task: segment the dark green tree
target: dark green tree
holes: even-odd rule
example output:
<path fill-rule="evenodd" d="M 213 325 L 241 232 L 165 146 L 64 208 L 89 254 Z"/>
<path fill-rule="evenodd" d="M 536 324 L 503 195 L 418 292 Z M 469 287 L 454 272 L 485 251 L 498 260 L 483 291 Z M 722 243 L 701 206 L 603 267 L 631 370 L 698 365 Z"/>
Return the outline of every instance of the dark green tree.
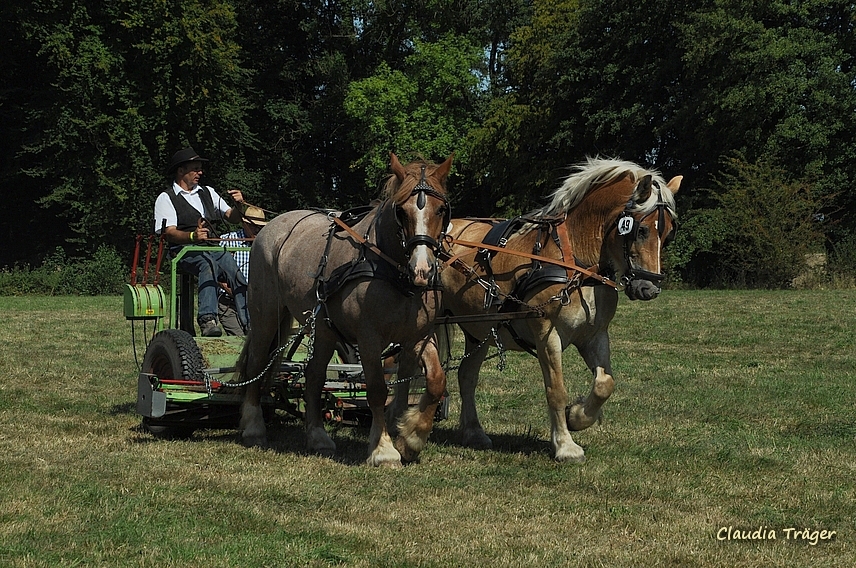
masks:
<path fill-rule="evenodd" d="M 741 155 L 723 159 L 722 169 L 716 180 L 716 190 L 710 193 L 717 207 L 691 210 L 669 251 L 671 269 L 681 275 L 684 280 L 703 286 L 770 288 L 787 288 L 806 267 L 807 254 L 823 251 L 824 237 L 815 213 L 831 198 L 819 196 L 810 182 L 793 179 L 784 169 L 765 162 L 749 163 Z"/>
<path fill-rule="evenodd" d="M 418 158 L 441 161 L 454 152 L 458 165 L 467 163 L 468 149 L 465 144 L 467 133 L 477 125 L 479 100 L 483 93 L 476 71 L 483 71 L 480 46 L 471 44 L 466 38 L 449 35 L 434 43 L 416 41 L 413 54 L 406 56 L 402 70 L 394 70 L 384 63 L 380 65 L 375 75 L 351 84 L 345 103 L 346 110 L 358 125 L 351 137 L 354 145 L 362 150 L 362 156 L 353 165 L 367 174 L 366 188 L 375 189 L 388 172 L 389 152 L 394 150 L 405 162 Z"/>
<path fill-rule="evenodd" d="M 17 13 L 24 44 L 37 47 L 27 62 L 39 69 L 49 87 L 37 103 L 26 105 L 26 142 L 19 151 L 23 171 L 46 189 L 39 202 L 57 214 L 59 223 L 66 223 L 79 247 L 74 253 L 91 253 L 100 242 L 129 249 L 130 237 L 136 231 L 149 230 L 153 198 L 166 186 L 162 170 L 171 154 L 188 143 L 218 158 L 215 169 L 242 163 L 241 148 L 254 141 L 245 122 L 246 100 L 244 89 L 247 75 L 240 63 L 240 47 L 229 38 L 235 34 L 235 13 L 227 2 L 187 0 L 173 5 L 119 1 L 112 3 L 41 0 L 26 5 Z"/>
<path fill-rule="evenodd" d="M 480 193 L 475 180 L 482 174 L 472 166 L 474 137 L 473 132 L 483 119 L 486 105 L 492 93 L 501 90 L 504 79 L 503 55 L 514 27 L 523 19 L 528 6 L 525 1 L 422 0 L 414 3 L 360 2 L 355 4 L 355 26 L 358 50 L 364 63 L 371 62 L 369 70 L 358 64 L 361 75 L 354 75 L 345 104 L 355 128 L 351 133 L 356 155 L 351 167 L 362 173 L 370 191 L 374 191 L 380 177 L 387 169 L 389 151 L 403 152 L 402 159 L 411 159 L 417 155 L 435 161 L 454 151 L 456 168 L 450 184 L 466 190 L 452 194 L 457 206 L 462 203 L 466 212 L 472 196 Z M 371 53 L 383 54 L 382 58 L 372 61 Z"/>
<path fill-rule="evenodd" d="M 732 150 L 740 152 L 750 162 L 762 160 L 780 167 L 793 179 L 811 179 L 819 195 L 837 195 L 830 212 L 852 209 L 856 195 L 850 182 L 855 174 L 856 144 L 852 134 L 856 125 L 856 99 L 854 65 L 854 31 L 856 5 L 849 2 L 817 0 L 796 3 L 783 1 L 758 3 L 735 1 L 711 3 L 703 9 L 694 8 L 682 19 L 680 47 L 683 53 L 685 84 L 680 111 L 675 114 L 672 129 L 682 142 L 675 150 L 676 161 L 701 172 L 700 181 L 710 179 L 718 158 Z"/>
<path fill-rule="evenodd" d="M 0 89 L 0 198 L 8 212 L 0 226 L 0 236 L 7 245 L 0 247 L 0 267 L 21 263 L 38 264 L 47 253 L 63 243 L 71 232 L 64 230 L 64 223 L 56 221 L 56 215 L 37 203 L 51 191 L 42 180 L 26 175 L 23 170 L 32 166 L 21 150 L 36 139 L 40 129 L 30 121 L 32 109 L 49 103 L 53 95 L 52 85 L 57 72 L 38 63 L 39 43 L 21 34 L 25 16 L 35 17 L 29 0 L 11 0 L 0 4 L 0 33 L 3 55 L 0 59 L 0 75 L 3 79 Z"/>
<path fill-rule="evenodd" d="M 354 175 L 348 167 L 354 155 L 346 133 L 352 130 L 341 104 L 354 71 L 356 35 L 350 3 L 313 1 L 295 3 L 286 1 L 264 2 L 237 0 L 240 42 L 248 56 L 247 64 L 253 71 L 249 94 L 255 102 L 249 116 L 259 142 L 257 151 L 247 161 L 261 174 L 256 184 L 259 205 L 271 210 L 280 211 L 297 207 L 335 207 L 348 204 L 342 188 L 352 187 Z"/>
<path fill-rule="evenodd" d="M 483 122 L 470 132 L 469 139 L 473 147 L 469 192 L 464 197 L 466 204 L 476 215 L 512 215 L 536 207 L 577 157 L 561 151 L 551 139 L 557 128 L 561 107 L 556 82 L 559 72 L 554 66 L 561 39 L 571 33 L 576 26 L 579 9 L 578 0 L 535 0 L 531 9 L 518 11 L 518 24 L 502 43 L 500 74 L 493 77 L 491 95 L 487 103 Z"/>

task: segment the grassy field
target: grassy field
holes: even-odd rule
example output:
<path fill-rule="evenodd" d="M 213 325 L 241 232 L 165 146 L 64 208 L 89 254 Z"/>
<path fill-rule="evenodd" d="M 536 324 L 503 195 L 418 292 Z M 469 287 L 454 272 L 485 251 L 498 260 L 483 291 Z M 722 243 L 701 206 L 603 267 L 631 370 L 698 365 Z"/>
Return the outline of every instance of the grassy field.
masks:
<path fill-rule="evenodd" d="M 508 367 L 500 374 L 494 358 L 484 369 L 479 399 L 484 427 L 496 445 L 492 452 L 461 448 L 455 429 L 459 404 L 454 374 L 450 375 L 451 419 L 438 424 L 420 463 L 395 472 L 363 466 L 367 430 L 343 427 L 332 431 L 341 453 L 335 461 L 304 454 L 301 424 L 287 422 L 272 429 L 273 450 L 244 449 L 232 431 L 199 431 L 190 440 L 160 441 L 141 431 L 135 411 L 136 366 L 120 298 L 0 298 L 6 323 L 0 331 L 0 566 L 66 566 L 249 567 L 260 566 L 510 566 L 853 566 L 856 562 L 856 385 L 854 328 L 856 291 L 797 291 L 765 292 L 669 291 L 648 304 L 622 299 L 612 330 L 616 392 L 606 405 L 604 422 L 574 436 L 589 456 L 585 465 L 557 464 L 551 459 L 543 389 L 536 361 L 528 355 L 508 354 Z M 574 395 L 587 391 L 588 377 L 577 353 L 565 353 L 565 370 Z"/>

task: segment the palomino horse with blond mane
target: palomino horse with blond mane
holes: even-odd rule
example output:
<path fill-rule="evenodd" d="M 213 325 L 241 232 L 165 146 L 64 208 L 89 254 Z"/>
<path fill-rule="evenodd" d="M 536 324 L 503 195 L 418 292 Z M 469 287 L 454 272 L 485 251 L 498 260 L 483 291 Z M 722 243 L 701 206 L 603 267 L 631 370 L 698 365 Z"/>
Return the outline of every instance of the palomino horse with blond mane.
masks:
<path fill-rule="evenodd" d="M 415 461 L 427 440 L 438 404 L 445 392 L 446 380 L 434 338 L 434 320 L 441 307 L 437 256 L 452 214 L 444 186 L 453 160 L 451 156 L 440 166 L 420 161 L 403 167 L 394 154 L 390 155 L 392 174 L 386 183 L 382 202 L 364 216 L 313 210 L 295 210 L 276 217 L 258 235 L 253 245 L 248 301 L 251 325 L 238 365 L 241 379 L 250 381 L 241 410 L 242 441 L 247 445 L 266 445 L 266 431 L 260 404 L 260 378 L 280 359 L 294 319 L 300 320 L 310 337 L 311 356 L 305 367 L 305 426 L 309 451 L 329 455 L 335 452 L 335 444 L 324 429 L 320 402 L 327 366 L 338 342 L 358 346 L 367 388 L 367 397 L 372 416 L 368 463 L 379 466 L 401 466 L 402 460 Z M 401 362 L 411 368 L 422 368 L 428 384 L 417 406 L 407 411 L 398 424 L 398 436 L 393 443 L 385 423 L 384 414 L 388 393 L 382 363 L 382 352 L 393 343 L 401 344 Z"/>
<path fill-rule="evenodd" d="M 474 398 L 480 369 L 490 346 L 497 343 L 506 349 L 529 351 L 538 357 L 543 375 L 551 426 L 551 441 L 557 461 L 583 462 L 584 450 L 573 441 L 570 431 L 587 428 L 599 418 L 601 407 L 614 390 L 608 327 L 616 312 L 619 288 L 632 300 L 651 300 L 659 295 L 662 276 L 661 251 L 676 229 L 675 194 L 680 187 L 681 175 L 666 183 L 660 174 L 622 160 L 591 159 L 575 168 L 542 209 L 501 224 L 480 220 L 454 219 L 452 224 L 448 265 L 442 272 L 444 310 L 457 317 L 492 313 L 491 318 L 459 318 L 466 337 L 465 357 L 457 371 L 462 402 L 460 421 L 464 444 L 485 449 L 493 444 L 480 425 Z M 562 351 L 574 344 L 594 376 L 590 393 L 570 406 L 562 370 Z M 509 312 L 509 319 L 498 324 L 502 317 L 495 314 Z M 514 318 L 527 312 L 538 317 Z"/>

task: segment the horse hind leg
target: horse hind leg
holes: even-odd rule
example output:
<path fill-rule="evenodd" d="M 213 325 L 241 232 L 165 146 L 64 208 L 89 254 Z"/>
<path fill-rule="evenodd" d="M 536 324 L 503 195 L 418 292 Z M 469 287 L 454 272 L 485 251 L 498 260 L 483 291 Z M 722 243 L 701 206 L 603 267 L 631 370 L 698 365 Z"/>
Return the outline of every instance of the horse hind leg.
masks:
<path fill-rule="evenodd" d="M 241 443 L 248 447 L 267 447 L 266 427 L 260 403 L 261 393 L 261 382 L 265 379 L 259 379 L 252 382 L 245 387 L 244 395 L 240 410 L 240 419 L 239 428 L 241 436 Z M 245 338 L 244 346 L 236 366 L 239 370 L 238 377 L 239 383 L 256 377 L 264 367 L 264 350 L 260 349 L 255 340 L 257 334 L 250 330 Z"/>
<path fill-rule="evenodd" d="M 334 352 L 335 341 L 324 337 L 321 332 L 323 328 L 319 326 L 315 339 L 312 359 L 305 366 L 305 427 L 307 447 L 308 452 L 330 457 L 336 453 L 336 445 L 325 429 L 323 424 L 321 406 L 321 397 L 323 388 L 326 381 L 326 368 Z"/>
<path fill-rule="evenodd" d="M 461 400 L 460 425 L 462 440 L 462 445 L 479 450 L 487 450 L 493 447 L 492 440 L 488 437 L 480 423 L 475 402 L 475 394 L 478 383 L 480 370 L 488 351 L 489 345 L 485 344 L 480 347 L 468 334 L 466 340 L 465 357 L 457 370 L 459 389 Z"/>
<path fill-rule="evenodd" d="M 286 312 L 280 320 L 278 328 L 272 320 L 268 322 L 260 321 L 249 330 L 237 363 L 239 381 L 256 379 L 245 387 L 245 393 L 241 406 L 239 427 L 242 444 L 248 447 L 267 447 L 266 427 L 261 406 L 261 388 L 267 377 L 257 378 L 267 364 L 271 355 L 278 347 L 280 338 L 288 337 L 291 325 L 291 316 Z M 282 356 L 278 353 L 271 369 L 278 369 Z"/>
<path fill-rule="evenodd" d="M 395 442 L 395 447 L 401 455 L 403 462 L 417 462 L 419 455 L 424 448 L 433 426 L 433 422 L 437 407 L 446 391 L 446 377 L 439 358 L 433 339 L 424 342 L 422 347 L 418 348 L 421 353 L 421 362 L 425 370 L 426 380 L 425 392 L 421 395 L 418 405 L 407 410 L 400 419 L 398 423 L 398 435 Z M 410 364 L 406 366 L 410 370 L 415 370 L 418 366 L 414 364 Z M 407 360 L 414 361 L 414 356 L 409 356 Z"/>

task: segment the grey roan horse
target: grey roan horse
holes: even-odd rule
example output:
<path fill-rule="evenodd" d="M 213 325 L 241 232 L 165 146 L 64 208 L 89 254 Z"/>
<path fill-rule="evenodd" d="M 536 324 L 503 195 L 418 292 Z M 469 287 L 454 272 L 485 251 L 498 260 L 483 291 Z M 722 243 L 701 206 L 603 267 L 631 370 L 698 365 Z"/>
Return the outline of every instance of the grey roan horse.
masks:
<path fill-rule="evenodd" d="M 367 396 L 372 416 L 367 463 L 379 466 L 400 466 L 403 461 L 416 460 L 430 433 L 436 408 L 445 390 L 446 381 L 434 339 L 434 321 L 441 307 L 437 253 L 451 218 L 445 187 L 453 157 L 440 165 L 416 161 L 404 167 L 392 153 L 390 176 L 384 187 L 384 200 L 355 224 L 333 222 L 338 214 L 313 210 L 295 210 L 276 217 L 259 234 L 252 247 L 248 297 L 251 327 L 238 363 L 241 379 L 256 378 L 287 342 L 293 318 L 311 329 L 312 355 L 305 368 L 305 426 L 309 451 L 332 456 L 336 446 L 322 425 L 321 396 L 328 365 L 338 341 L 358 346 L 367 386 Z M 383 416 L 388 395 L 381 355 L 394 342 L 402 346 L 400 359 L 405 368 L 422 368 L 428 385 L 417 406 L 407 411 L 399 421 L 396 442 L 392 441 Z M 266 445 L 266 430 L 260 406 L 260 380 L 248 384 L 241 410 L 242 441 L 246 445 Z"/>

